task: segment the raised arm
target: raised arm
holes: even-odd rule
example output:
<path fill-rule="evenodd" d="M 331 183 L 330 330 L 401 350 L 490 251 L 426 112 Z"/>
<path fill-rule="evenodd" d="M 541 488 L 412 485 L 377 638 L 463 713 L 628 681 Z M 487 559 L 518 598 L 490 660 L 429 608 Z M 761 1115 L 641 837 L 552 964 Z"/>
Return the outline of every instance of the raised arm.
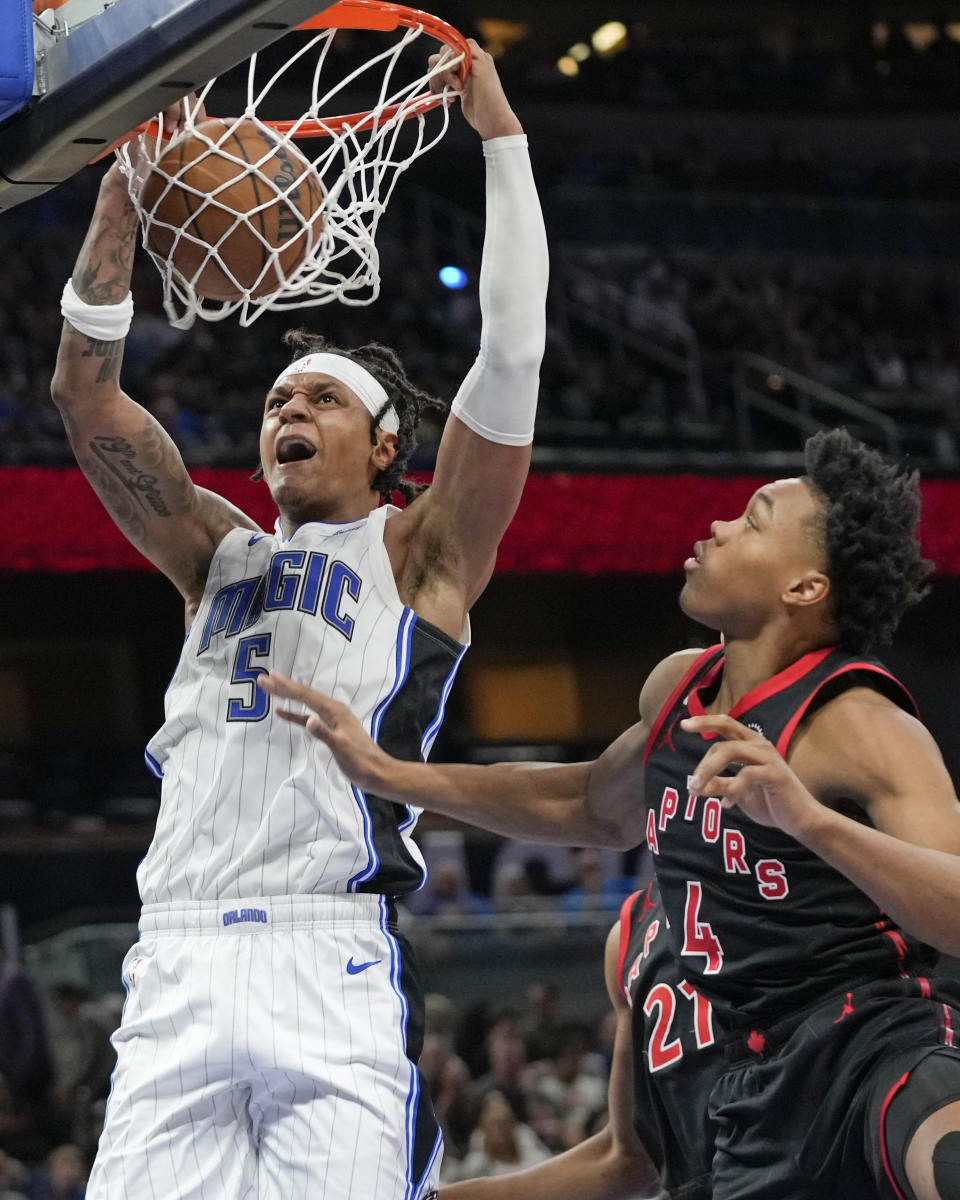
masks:
<path fill-rule="evenodd" d="M 663 1196 L 656 1168 L 637 1136 L 633 1123 L 633 1054 L 631 1012 L 618 985 L 617 972 L 620 923 L 610 930 L 605 949 L 605 975 L 607 988 L 617 1019 L 608 1092 L 609 1122 L 603 1130 L 568 1151 L 530 1169 L 502 1177 L 471 1180 L 440 1189 L 439 1200 L 638 1200 Z"/>
<path fill-rule="evenodd" d="M 486 229 L 479 285 L 482 327 L 479 355 L 458 392 L 439 447 L 432 488 L 410 508 L 409 574 L 419 577 L 424 559 L 442 562 L 442 585 L 454 591 L 464 612 L 470 608 L 491 575 L 499 542 L 516 510 L 529 467 L 546 326 L 545 311 L 548 270 L 546 237 L 524 133 L 501 88 L 492 59 L 473 41 L 473 66 L 462 95 L 463 113 L 482 138 L 486 173 Z M 437 80 L 456 87 L 456 75 L 451 72 Z"/>
<path fill-rule="evenodd" d="M 78 463 L 106 508 L 126 537 L 178 587 L 189 607 L 198 602 L 213 552 L 227 531 L 237 525 L 257 527 L 231 504 L 194 486 L 173 441 L 151 414 L 125 394 L 118 383 L 125 339 L 132 312 L 129 289 L 139 224 L 120 167 L 114 164 L 103 179 L 91 224 L 64 296 L 65 319 L 51 391 Z"/>

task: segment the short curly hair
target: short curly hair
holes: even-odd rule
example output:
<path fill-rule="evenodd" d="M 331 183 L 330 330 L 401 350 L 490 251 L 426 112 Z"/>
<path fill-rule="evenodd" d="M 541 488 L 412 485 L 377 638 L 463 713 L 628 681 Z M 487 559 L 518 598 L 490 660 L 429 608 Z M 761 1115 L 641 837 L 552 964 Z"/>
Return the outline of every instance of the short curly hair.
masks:
<path fill-rule="evenodd" d="M 805 442 L 805 479 L 823 501 L 817 531 L 831 581 L 831 614 L 838 630 L 840 643 L 856 653 L 868 653 L 876 647 L 890 642 L 905 611 L 927 593 L 926 579 L 933 565 L 922 557 L 916 535 L 920 509 L 919 478 L 916 471 L 905 471 L 840 428 L 818 432 Z"/>
<path fill-rule="evenodd" d="M 408 502 L 423 491 L 424 487 L 404 478 L 404 472 L 417 444 L 416 432 L 423 410 L 431 408 L 445 414 L 448 408 L 442 401 L 417 388 L 408 378 L 402 363 L 395 351 L 378 343 L 369 343 L 349 350 L 333 344 L 324 336 L 301 329 L 292 329 L 283 334 L 283 343 L 292 350 L 292 362 L 307 354 L 330 353 L 342 356 L 365 368 L 386 389 L 388 400 L 380 411 L 370 418 L 370 444 L 376 444 L 376 429 L 384 413 L 392 406 L 396 412 L 399 424 L 395 456 L 391 464 L 374 477 L 372 487 L 387 501 L 396 491 Z"/>

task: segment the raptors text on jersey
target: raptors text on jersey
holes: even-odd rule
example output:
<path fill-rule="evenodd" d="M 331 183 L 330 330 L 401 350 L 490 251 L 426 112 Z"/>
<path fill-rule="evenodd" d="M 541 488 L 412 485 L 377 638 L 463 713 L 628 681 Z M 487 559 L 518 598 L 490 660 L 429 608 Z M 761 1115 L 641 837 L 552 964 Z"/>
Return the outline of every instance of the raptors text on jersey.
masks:
<path fill-rule="evenodd" d="M 928 965 L 933 953 L 903 934 L 863 891 L 784 832 L 755 823 L 736 807 L 724 809 L 719 798 L 692 794 L 686 784 L 709 745 L 707 736 L 682 729 L 683 717 L 702 715 L 719 685 L 723 667 L 723 646 L 715 646 L 699 657 L 664 705 L 650 732 L 643 785 L 648 809 L 646 831 L 677 956 L 689 981 L 714 1003 L 725 1026 L 749 1025 L 788 1013 L 831 991 L 868 979 L 909 974 L 916 965 Z M 810 653 L 743 697 L 729 715 L 759 730 L 785 755 L 803 717 L 848 687 L 874 687 L 912 714 L 915 708 L 909 695 L 879 662 L 854 656 L 836 647 Z"/>

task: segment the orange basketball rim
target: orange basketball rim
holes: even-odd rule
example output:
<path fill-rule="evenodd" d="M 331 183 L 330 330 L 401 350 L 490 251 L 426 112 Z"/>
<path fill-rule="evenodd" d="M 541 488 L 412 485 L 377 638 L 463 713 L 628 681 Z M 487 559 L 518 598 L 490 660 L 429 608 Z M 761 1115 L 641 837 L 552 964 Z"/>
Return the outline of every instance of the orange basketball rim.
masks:
<path fill-rule="evenodd" d="M 298 27 L 299 32 L 339 28 L 391 32 L 400 27 L 420 29 L 448 47 L 460 58 L 459 71 L 461 83 L 465 82 L 470 69 L 472 56 L 467 39 L 452 25 L 424 11 L 381 0 L 341 0 Z M 348 130 L 361 132 L 395 118 L 402 107 L 402 119 L 407 120 L 436 107 L 444 102 L 443 95 L 428 90 L 401 105 L 382 107 L 375 114 L 369 111 L 325 117 L 294 120 L 266 120 L 262 121 L 282 135 L 303 138 L 325 137 Z M 149 121 L 133 130 L 123 139 L 100 154 L 92 161 L 98 161 L 135 136 L 145 133 L 154 138 L 163 136 L 157 121 Z"/>

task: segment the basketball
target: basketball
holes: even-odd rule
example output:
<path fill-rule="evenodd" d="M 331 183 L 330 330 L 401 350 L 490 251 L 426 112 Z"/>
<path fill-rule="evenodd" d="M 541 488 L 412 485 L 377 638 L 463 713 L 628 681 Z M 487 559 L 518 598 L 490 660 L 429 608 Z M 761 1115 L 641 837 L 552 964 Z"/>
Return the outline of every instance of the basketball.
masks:
<path fill-rule="evenodd" d="M 200 297 L 213 300 L 239 300 L 246 292 L 255 297 L 270 295 L 298 267 L 323 227 L 320 206 L 324 195 L 318 176 L 306 159 L 256 121 L 248 119 L 233 124 L 210 119 L 197 126 L 196 131 L 175 141 L 147 174 L 141 196 L 148 248 L 169 262 Z"/>

